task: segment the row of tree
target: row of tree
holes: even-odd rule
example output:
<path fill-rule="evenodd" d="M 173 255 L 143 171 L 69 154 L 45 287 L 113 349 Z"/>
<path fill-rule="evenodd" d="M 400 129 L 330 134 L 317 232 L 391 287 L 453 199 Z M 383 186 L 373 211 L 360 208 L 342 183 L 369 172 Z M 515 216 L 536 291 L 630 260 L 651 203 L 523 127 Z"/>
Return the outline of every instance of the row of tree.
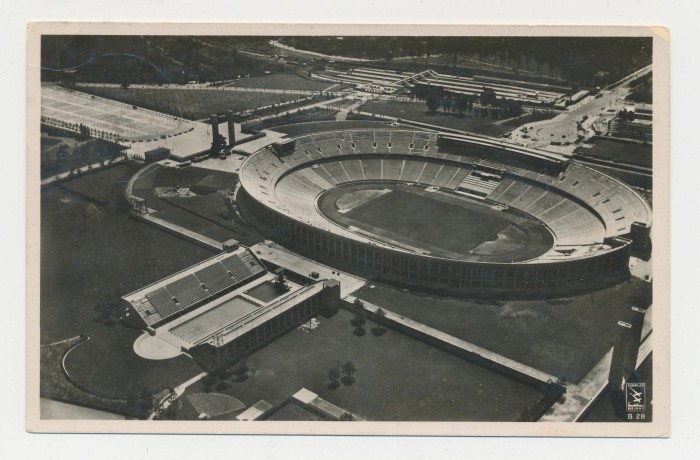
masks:
<path fill-rule="evenodd" d="M 439 108 L 445 113 L 454 113 L 460 116 L 468 115 L 473 116 L 477 110 L 479 116 L 494 116 L 500 118 L 511 118 L 522 114 L 522 102 L 498 97 L 493 89 L 485 87 L 480 95 L 470 95 L 448 91 L 439 86 L 424 84 L 416 84 L 411 90 L 412 96 L 425 101 L 429 113 L 436 113 Z"/>
<path fill-rule="evenodd" d="M 341 381 L 344 385 L 348 386 L 352 385 L 355 381 L 354 375 L 357 370 L 353 362 L 347 361 L 341 366 L 333 367 L 329 370 L 328 377 L 330 381 L 328 387 L 331 389 L 335 389 L 339 387 Z"/>
<path fill-rule="evenodd" d="M 355 299 L 353 312 L 354 316 L 350 323 L 355 327 L 354 334 L 358 336 L 363 336 L 365 333 L 364 325 L 367 319 L 367 313 L 364 308 L 364 305 L 360 299 Z M 382 335 L 385 331 L 383 323 L 386 315 L 385 311 L 380 308 L 374 313 L 374 320 L 377 326 L 372 332 L 376 336 Z"/>

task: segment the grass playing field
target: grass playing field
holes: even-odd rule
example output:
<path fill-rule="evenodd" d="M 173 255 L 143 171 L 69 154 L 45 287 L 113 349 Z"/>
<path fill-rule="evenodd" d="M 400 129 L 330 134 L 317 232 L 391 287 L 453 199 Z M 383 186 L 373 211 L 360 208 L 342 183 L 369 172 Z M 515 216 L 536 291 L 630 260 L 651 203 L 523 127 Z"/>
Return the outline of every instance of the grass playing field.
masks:
<path fill-rule="evenodd" d="M 249 92 L 229 91 L 222 89 L 208 90 L 204 89 L 164 88 L 135 88 L 125 89 L 113 87 L 85 87 L 81 89 L 96 95 L 145 108 L 189 119 L 200 119 L 208 117 L 212 113 L 219 113 L 230 109 L 235 112 L 252 109 L 294 100 L 304 97 L 297 94 L 285 94 L 265 92 Z"/>
<path fill-rule="evenodd" d="M 419 195 L 402 191 L 396 190 L 373 199 L 347 213 L 350 218 L 372 225 L 376 223 L 388 231 L 401 236 L 412 242 L 425 241 L 455 252 L 465 253 L 485 240 L 492 240 L 496 238 L 496 234 L 510 223 L 495 214 L 483 212 L 477 208 L 470 208 L 468 212 L 464 212 L 465 208 Z"/>
<path fill-rule="evenodd" d="M 604 160 L 630 164 L 644 167 L 651 168 L 653 163 L 652 150 L 652 146 L 647 144 L 641 144 L 630 142 L 612 140 L 599 137 L 591 140 L 592 148 L 579 147 L 575 153 Z"/>
<path fill-rule="evenodd" d="M 542 225 L 526 217 L 492 209 L 487 206 L 454 196 L 429 192 L 419 186 L 407 186 L 395 183 L 379 182 L 377 183 L 349 184 L 334 188 L 319 198 L 319 208 L 324 215 L 347 228 L 354 228 L 389 242 L 414 250 L 442 257 L 500 262 L 531 259 L 551 248 L 552 237 Z"/>
<path fill-rule="evenodd" d="M 305 78 L 293 73 L 279 73 L 256 77 L 241 79 L 225 86 L 253 88 L 274 89 L 285 89 L 315 91 L 321 91 L 333 86 L 332 82 L 323 81 Z"/>

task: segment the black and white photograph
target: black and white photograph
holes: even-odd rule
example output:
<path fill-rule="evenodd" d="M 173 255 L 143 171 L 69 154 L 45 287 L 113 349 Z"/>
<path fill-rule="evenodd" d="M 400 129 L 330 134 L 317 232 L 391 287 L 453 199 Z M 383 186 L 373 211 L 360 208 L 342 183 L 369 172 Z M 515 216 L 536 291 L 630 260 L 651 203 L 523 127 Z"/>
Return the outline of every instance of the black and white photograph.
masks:
<path fill-rule="evenodd" d="M 668 34 L 664 28 L 615 26 L 554 28 L 454 27 L 153 25 L 37 23 L 28 28 L 28 166 L 28 250 L 27 423 L 28 431 L 71 432 L 511 435 L 584 436 L 666 436 L 669 427 L 668 212 Z"/>

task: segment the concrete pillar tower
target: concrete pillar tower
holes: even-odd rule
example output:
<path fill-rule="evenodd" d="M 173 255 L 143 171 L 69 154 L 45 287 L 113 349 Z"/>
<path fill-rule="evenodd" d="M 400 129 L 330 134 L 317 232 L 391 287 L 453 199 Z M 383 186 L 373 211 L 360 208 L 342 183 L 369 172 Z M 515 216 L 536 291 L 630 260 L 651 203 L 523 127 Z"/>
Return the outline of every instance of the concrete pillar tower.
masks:
<path fill-rule="evenodd" d="M 626 352 L 624 370 L 624 377 L 628 378 L 635 373 L 639 350 L 641 341 L 645 315 L 645 310 L 637 307 L 631 307 L 630 323 L 632 327 L 631 326 L 629 344 Z"/>
<path fill-rule="evenodd" d="M 234 117 L 233 112 L 231 111 L 227 111 L 228 133 L 229 145 L 232 146 L 234 145 L 236 140 L 235 133 L 235 125 L 233 117 Z"/>
<path fill-rule="evenodd" d="M 210 121 L 212 129 L 212 138 L 214 141 L 218 138 L 219 134 L 219 123 L 218 116 L 215 114 L 211 114 L 210 117 Z"/>
<path fill-rule="evenodd" d="M 617 330 L 614 345 L 608 380 L 610 388 L 619 391 L 622 387 L 626 376 L 624 375 L 625 369 L 625 364 L 627 352 L 631 341 L 631 336 L 632 324 L 622 321 L 617 321 Z"/>

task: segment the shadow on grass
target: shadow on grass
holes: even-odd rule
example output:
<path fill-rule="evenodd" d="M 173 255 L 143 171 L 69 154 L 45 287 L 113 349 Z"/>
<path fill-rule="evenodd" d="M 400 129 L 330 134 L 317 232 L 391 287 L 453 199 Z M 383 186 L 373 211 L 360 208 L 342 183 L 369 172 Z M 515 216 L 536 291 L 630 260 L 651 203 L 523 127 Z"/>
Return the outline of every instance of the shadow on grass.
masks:
<path fill-rule="evenodd" d="M 341 380 L 342 383 L 347 386 L 351 386 L 353 385 L 355 381 L 354 377 L 350 376 L 344 376 Z"/>
<path fill-rule="evenodd" d="M 357 327 L 356 327 L 353 333 L 354 335 L 359 336 L 357 337 L 363 336 L 366 334 L 366 330 L 363 327 L 359 326 Z"/>
<path fill-rule="evenodd" d="M 376 337 L 379 337 L 383 335 L 386 331 L 386 329 L 382 327 L 376 327 L 371 330 L 372 334 Z"/>

